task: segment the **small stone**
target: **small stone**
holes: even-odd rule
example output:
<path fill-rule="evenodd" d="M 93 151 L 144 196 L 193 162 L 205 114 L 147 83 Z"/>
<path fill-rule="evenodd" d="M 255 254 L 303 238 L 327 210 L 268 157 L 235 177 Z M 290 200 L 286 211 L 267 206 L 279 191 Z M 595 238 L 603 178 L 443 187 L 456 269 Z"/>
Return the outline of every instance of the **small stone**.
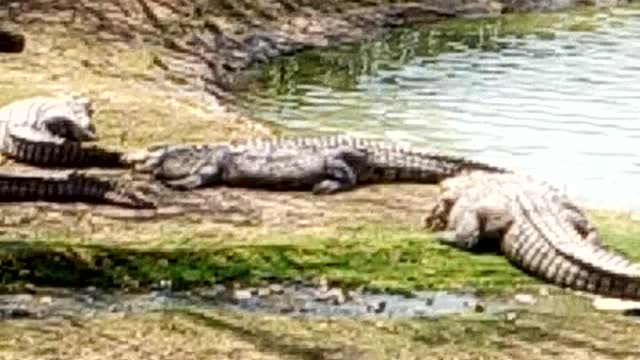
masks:
<path fill-rule="evenodd" d="M 53 303 L 53 300 L 51 296 L 44 296 L 39 299 L 39 302 L 44 305 L 49 305 Z"/>
<path fill-rule="evenodd" d="M 333 305 L 340 305 L 345 303 L 346 299 L 343 292 L 341 288 L 334 288 L 321 293 L 316 296 L 317 300 L 330 302 Z"/>
<path fill-rule="evenodd" d="M 169 261 L 166 259 L 159 259 L 157 262 L 158 266 L 163 267 L 168 267 L 169 265 Z"/>
<path fill-rule="evenodd" d="M 515 322 L 515 321 L 517 318 L 517 313 L 513 312 L 509 312 L 504 316 L 506 316 L 506 320 L 510 322 Z"/>
<path fill-rule="evenodd" d="M 518 294 L 514 296 L 514 300 L 522 304 L 531 305 L 533 305 L 537 303 L 537 299 L 531 295 L 529 294 Z"/>
<path fill-rule="evenodd" d="M 485 311 L 486 309 L 486 307 L 482 304 L 478 302 L 474 304 L 474 311 L 478 313 L 481 313 Z"/>
<path fill-rule="evenodd" d="M 19 271 L 19 275 L 20 277 L 24 277 L 30 274 L 30 270 L 26 269 L 22 269 Z"/>
<path fill-rule="evenodd" d="M 625 300 L 614 298 L 605 298 L 602 297 L 594 299 L 592 303 L 595 309 L 603 311 L 614 311 L 625 312 L 640 309 L 640 302 L 637 301 Z"/>
<path fill-rule="evenodd" d="M 251 290 L 243 289 L 235 289 L 233 292 L 232 297 L 234 300 L 239 301 L 246 300 L 250 299 L 253 295 L 252 296 Z"/>
<path fill-rule="evenodd" d="M 271 292 L 269 288 L 267 287 L 261 287 L 257 289 L 257 294 L 255 294 L 259 297 L 266 297 L 266 296 L 270 295 Z"/>
<path fill-rule="evenodd" d="M 539 295 L 545 297 L 546 297 L 550 295 L 549 289 L 546 287 L 541 287 L 539 290 Z"/>
<path fill-rule="evenodd" d="M 386 301 L 382 300 L 378 301 L 376 301 L 371 303 L 367 305 L 367 312 L 373 312 L 377 314 L 381 313 L 385 310 L 386 306 Z"/>
<path fill-rule="evenodd" d="M 425 302 L 426 306 L 432 306 L 434 304 L 435 300 L 435 298 L 434 297 L 430 297 L 428 298 L 427 298 Z"/>
<path fill-rule="evenodd" d="M 284 287 L 280 284 L 270 284 L 269 287 L 270 292 L 274 294 L 282 294 L 284 291 Z"/>

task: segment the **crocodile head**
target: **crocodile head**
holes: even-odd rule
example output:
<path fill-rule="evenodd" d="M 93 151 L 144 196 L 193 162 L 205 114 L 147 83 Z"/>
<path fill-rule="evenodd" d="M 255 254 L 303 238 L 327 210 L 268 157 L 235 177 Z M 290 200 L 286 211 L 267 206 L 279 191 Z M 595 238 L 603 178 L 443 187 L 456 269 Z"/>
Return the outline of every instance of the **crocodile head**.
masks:
<path fill-rule="evenodd" d="M 98 139 L 95 126 L 92 121 L 94 111 L 92 101 L 88 98 L 75 93 L 64 97 L 57 106 L 51 106 L 45 110 L 43 117 L 47 119 L 44 124 L 47 131 L 56 136 L 66 140 L 78 142 L 94 141 Z"/>

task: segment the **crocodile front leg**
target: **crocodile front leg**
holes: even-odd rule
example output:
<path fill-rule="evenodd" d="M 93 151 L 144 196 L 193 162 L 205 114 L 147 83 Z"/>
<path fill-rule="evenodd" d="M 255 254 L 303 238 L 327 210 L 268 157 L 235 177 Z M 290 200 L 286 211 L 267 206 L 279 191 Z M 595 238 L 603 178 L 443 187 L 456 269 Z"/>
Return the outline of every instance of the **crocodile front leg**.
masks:
<path fill-rule="evenodd" d="M 48 132 L 54 136 L 70 141 L 81 142 L 86 142 L 95 141 L 99 138 L 96 132 L 95 124 L 90 123 L 84 126 L 71 119 L 63 117 L 52 117 L 47 119 L 44 125 Z"/>
<path fill-rule="evenodd" d="M 498 250 L 500 237 L 513 222 L 513 218 L 502 204 L 488 197 L 479 201 L 473 197 L 463 197 L 456 200 L 451 207 L 451 199 L 444 200 L 447 204 L 437 203 L 425 221 L 432 231 L 436 231 L 435 236 L 438 241 L 465 250 L 472 250 L 484 245 L 493 250 Z M 494 241 L 496 243 L 488 243 Z"/>
<path fill-rule="evenodd" d="M 356 185 L 358 176 L 358 171 L 362 171 L 366 165 L 367 155 L 363 152 L 350 148 L 339 148 L 327 156 L 326 163 L 326 171 L 329 178 L 321 181 L 313 186 L 312 193 L 316 195 L 322 195 L 333 194 L 342 191 L 347 191 L 351 189 Z"/>

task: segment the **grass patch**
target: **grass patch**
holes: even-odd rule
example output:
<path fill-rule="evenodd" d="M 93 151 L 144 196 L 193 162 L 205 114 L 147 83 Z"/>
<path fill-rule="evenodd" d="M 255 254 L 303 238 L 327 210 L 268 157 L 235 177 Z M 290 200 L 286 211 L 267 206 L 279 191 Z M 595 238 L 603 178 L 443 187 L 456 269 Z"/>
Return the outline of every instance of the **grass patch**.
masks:
<path fill-rule="evenodd" d="M 269 280 L 311 279 L 324 276 L 331 281 L 345 285 L 365 285 L 373 288 L 399 291 L 429 289 L 450 289 L 475 288 L 487 293 L 510 292 L 517 288 L 540 284 L 538 280 L 516 269 L 502 256 L 487 254 L 473 254 L 457 250 L 434 241 L 432 235 L 422 230 L 405 226 L 365 224 L 361 226 L 339 228 L 335 231 L 300 233 L 273 232 L 260 236 L 258 241 L 253 242 L 231 232 L 222 233 L 223 241 L 210 243 L 188 238 L 155 239 L 152 243 L 161 245 L 91 244 L 81 243 L 67 234 L 51 232 L 25 241 L 11 241 L 11 236 L 5 236 L 0 254 L 0 278 L 5 285 L 27 282 L 37 285 L 58 286 L 85 286 L 145 288 L 169 279 L 177 290 L 228 282 L 254 284 Z M 640 237 L 640 224 L 601 214 L 595 218 L 608 244 L 635 260 L 640 260 L 640 251 L 631 240 Z"/>
<path fill-rule="evenodd" d="M 231 239 L 235 245 L 173 247 L 137 249 L 124 246 L 90 245 L 69 245 L 69 241 L 59 234 L 27 242 L 4 241 L 0 254 L 1 278 L 4 284 L 19 282 L 55 286 L 147 287 L 164 280 L 170 280 L 175 288 L 180 289 L 231 281 L 253 283 L 265 280 L 309 279 L 321 276 L 342 284 L 365 285 L 381 289 L 400 290 L 480 287 L 485 290 L 507 289 L 520 284 L 536 282 L 510 266 L 502 257 L 489 255 L 474 255 L 457 251 L 434 241 L 430 234 L 400 227 L 384 226 L 365 226 L 357 229 L 345 230 L 338 234 L 314 234 L 304 235 L 270 234 L 258 244 L 239 245 Z M 164 244 L 173 243 L 172 239 L 165 239 Z"/>

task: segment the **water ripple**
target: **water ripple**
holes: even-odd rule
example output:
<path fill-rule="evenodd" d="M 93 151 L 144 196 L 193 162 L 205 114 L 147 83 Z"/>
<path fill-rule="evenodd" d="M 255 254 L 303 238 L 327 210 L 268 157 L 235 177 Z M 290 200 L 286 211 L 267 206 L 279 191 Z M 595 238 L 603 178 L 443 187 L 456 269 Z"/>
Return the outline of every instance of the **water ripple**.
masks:
<path fill-rule="evenodd" d="M 341 132 L 408 141 L 527 172 L 572 189 L 571 193 L 589 203 L 610 204 L 640 210 L 640 193 L 636 186 L 640 179 L 640 152 L 637 145 L 640 138 L 640 100 L 640 67 L 637 62 L 640 51 L 640 11 L 632 8 L 577 18 L 594 23 L 595 31 L 567 31 L 547 28 L 533 29 L 530 35 L 513 36 L 499 30 L 499 20 L 481 25 L 475 35 L 460 33 L 450 29 L 426 28 L 400 31 L 400 35 L 356 47 L 354 51 L 345 46 L 339 63 L 349 65 L 334 69 L 328 61 L 324 66 L 320 52 L 313 61 L 305 62 L 305 54 L 290 60 L 305 68 L 318 76 L 293 77 L 284 87 L 290 90 L 282 94 L 269 87 L 251 93 L 249 105 L 258 117 L 294 128 Z M 332 51 L 332 62 L 338 56 Z"/>

